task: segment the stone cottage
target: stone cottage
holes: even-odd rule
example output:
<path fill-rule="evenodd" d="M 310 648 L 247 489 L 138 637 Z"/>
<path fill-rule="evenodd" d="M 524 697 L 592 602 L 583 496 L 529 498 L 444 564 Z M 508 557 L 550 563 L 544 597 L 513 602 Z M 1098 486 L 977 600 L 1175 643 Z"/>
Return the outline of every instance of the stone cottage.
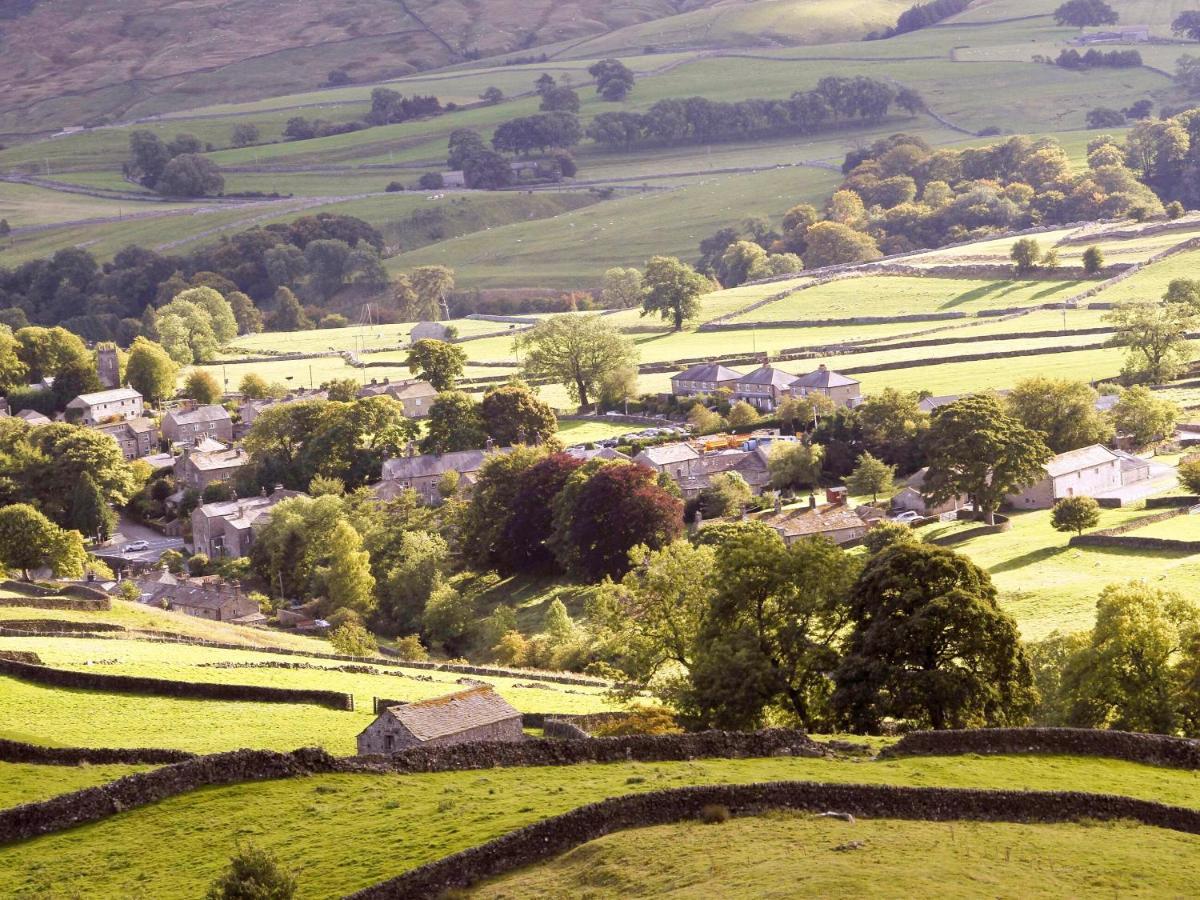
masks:
<path fill-rule="evenodd" d="M 66 413 L 69 420 L 74 419 L 85 425 L 95 425 L 99 423 L 121 419 L 133 419 L 142 417 L 144 413 L 143 396 L 138 392 L 130 388 L 116 389 L 79 395 L 67 404 Z"/>
<path fill-rule="evenodd" d="M 1122 487 L 1122 458 L 1113 451 L 1100 445 L 1093 445 L 1057 455 L 1046 464 L 1044 477 L 1018 493 L 1008 497 L 1007 502 L 1013 509 L 1047 509 L 1065 497 L 1080 496 L 1095 497 Z"/>
<path fill-rule="evenodd" d="M 212 404 L 197 407 L 193 409 L 170 412 L 162 418 L 162 435 L 173 443 L 188 443 L 194 445 L 206 438 L 231 444 L 233 437 L 233 423 L 228 411 L 222 405 Z"/>
<path fill-rule="evenodd" d="M 387 707 L 357 738 L 357 753 L 361 755 L 395 752 L 417 746 L 442 746 L 473 741 L 500 741 L 517 742 L 524 739 L 521 714 L 486 684 L 455 693 L 409 704 Z"/>

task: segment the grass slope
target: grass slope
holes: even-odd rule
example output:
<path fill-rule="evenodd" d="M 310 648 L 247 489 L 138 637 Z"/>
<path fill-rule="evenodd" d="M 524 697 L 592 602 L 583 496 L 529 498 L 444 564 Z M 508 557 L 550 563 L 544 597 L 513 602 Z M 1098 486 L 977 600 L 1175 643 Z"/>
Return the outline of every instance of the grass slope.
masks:
<path fill-rule="evenodd" d="M 44 891 L 77 892 L 84 898 L 118 896 L 144 891 L 154 896 L 199 896 L 222 868 L 239 841 L 251 840 L 276 852 L 286 864 L 300 869 L 301 897 L 320 898 L 340 895 L 541 819 L 613 795 L 694 784 L 737 783 L 786 779 L 845 782 L 1057 790 L 1096 790 L 1191 806 L 1198 805 L 1194 773 L 1106 760 L 1059 757 L 953 757 L 871 762 L 784 758 L 570 766 L 558 768 L 518 768 L 407 776 L 324 776 L 206 789 L 62 833 L 0 849 L 0 881 L 16 896 Z"/>
<path fill-rule="evenodd" d="M 505 876 L 469 892 L 468 897 L 492 900 L 584 896 L 598 900 L 635 897 L 778 896 L 791 891 L 818 896 L 978 898 L 1010 895 L 1020 884 L 1022 897 L 1073 897 L 1084 885 L 1090 894 L 1151 897 L 1188 894 L 1200 875 L 1200 837 L 1130 824 L 1035 825 L 967 822 L 935 823 L 860 819 L 854 824 L 789 812 L 735 819 L 716 828 L 697 822 L 637 829 L 606 836 L 579 847 L 547 863 Z"/>
<path fill-rule="evenodd" d="M 60 794 L 95 786 L 141 771 L 150 770 L 152 766 L 124 765 L 97 765 L 83 764 L 75 766 L 42 765 L 22 763 L 0 762 L 0 809 L 21 804 L 44 800 Z"/>

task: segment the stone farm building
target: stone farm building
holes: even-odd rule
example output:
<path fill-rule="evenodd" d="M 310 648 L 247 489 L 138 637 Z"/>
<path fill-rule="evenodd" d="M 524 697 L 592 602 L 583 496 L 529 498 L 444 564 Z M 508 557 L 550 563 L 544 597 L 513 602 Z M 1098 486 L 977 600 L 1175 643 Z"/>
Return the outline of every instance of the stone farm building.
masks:
<path fill-rule="evenodd" d="M 966 504 L 965 498 L 959 497 L 937 504 L 929 504 L 923 493 L 925 480 L 929 467 L 924 467 L 905 480 L 904 487 L 892 497 L 891 506 L 893 510 L 916 512 L 923 516 L 935 516 L 954 511 Z"/>
<path fill-rule="evenodd" d="M 692 467 L 692 474 L 676 479 L 685 500 L 690 500 L 710 486 L 714 476 L 727 473 L 735 473 L 741 476 L 755 496 L 761 495 L 770 485 L 770 478 L 767 449 L 763 447 L 751 451 L 731 450 L 702 454 Z"/>
<path fill-rule="evenodd" d="M 206 438 L 228 443 L 233 441 L 233 424 L 229 412 L 222 406 L 214 404 L 196 407 L 195 409 L 174 411 L 164 416 L 162 422 L 163 436 L 173 443 L 185 443 L 194 445 Z"/>
<path fill-rule="evenodd" d="M 1059 499 L 1075 496 L 1095 497 L 1122 487 L 1122 457 L 1115 452 L 1100 445 L 1093 445 L 1057 455 L 1048 462 L 1042 479 L 1008 498 L 1008 503 L 1015 509 L 1044 509 L 1052 507 Z"/>
<path fill-rule="evenodd" d="M 83 425 L 93 425 L 118 419 L 132 419 L 142 417 L 144 413 L 143 397 L 139 392 L 130 388 L 116 389 L 80 395 L 68 403 L 66 408 L 68 419 L 76 419 Z"/>
<path fill-rule="evenodd" d="M 822 536 L 840 545 L 852 544 L 864 537 L 869 527 L 868 523 L 858 511 L 838 502 L 818 506 L 814 502 L 807 506 L 777 509 L 751 516 L 751 520 L 760 522 L 776 531 L 789 546 L 799 540 L 817 536 Z M 723 520 L 711 520 L 707 525 L 719 523 Z"/>
<path fill-rule="evenodd" d="M 496 694 L 490 686 L 482 685 L 461 692 L 408 704 L 387 707 L 357 738 L 358 755 L 363 755 L 395 752 L 420 745 L 441 746 L 476 741 L 499 741 L 518 742 L 524 739 L 521 713 Z"/>
<path fill-rule="evenodd" d="M 633 457 L 634 462 L 652 469 L 659 474 L 666 474 L 678 482 L 693 475 L 701 456 L 699 452 L 689 444 L 680 442 L 647 447 Z"/>
<path fill-rule="evenodd" d="M 410 343 L 415 343 L 420 340 L 430 339 L 434 340 L 445 341 L 449 333 L 449 326 L 439 322 L 419 322 L 410 329 L 409 335 Z"/>
<path fill-rule="evenodd" d="M 127 461 L 143 458 L 154 453 L 159 439 L 159 429 L 154 420 L 145 416 L 92 426 L 96 430 L 112 436 L 121 449 L 124 457 Z"/>

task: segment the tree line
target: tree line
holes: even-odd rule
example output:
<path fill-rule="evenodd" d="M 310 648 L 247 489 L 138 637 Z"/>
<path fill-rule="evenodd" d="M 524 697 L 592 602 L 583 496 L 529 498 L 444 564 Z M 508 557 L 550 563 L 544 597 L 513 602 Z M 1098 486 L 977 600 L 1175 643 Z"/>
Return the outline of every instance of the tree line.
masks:
<path fill-rule="evenodd" d="M 895 25 L 881 31 L 869 33 L 864 39 L 868 41 L 886 39 L 918 30 L 938 23 L 965 10 L 970 4 L 971 0 L 934 0 L 930 2 L 917 4 L 900 14 Z"/>

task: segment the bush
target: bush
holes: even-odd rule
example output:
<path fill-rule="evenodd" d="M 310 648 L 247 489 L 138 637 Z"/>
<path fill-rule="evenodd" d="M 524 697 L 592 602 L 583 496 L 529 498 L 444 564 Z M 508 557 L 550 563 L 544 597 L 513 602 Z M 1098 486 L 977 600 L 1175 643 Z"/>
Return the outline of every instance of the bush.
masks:
<path fill-rule="evenodd" d="M 141 591 L 134 582 L 125 579 L 118 587 L 116 593 L 118 598 L 130 602 L 136 602 L 140 599 Z"/>
<path fill-rule="evenodd" d="M 254 845 L 250 844 L 240 848 L 231 859 L 228 869 L 214 881 L 207 894 L 207 900 L 291 900 L 296 894 L 297 884 L 294 874 L 280 867 L 273 854 Z"/>
<path fill-rule="evenodd" d="M 333 630 L 329 635 L 329 640 L 337 652 L 349 656 L 367 657 L 375 655 L 378 649 L 376 638 L 360 624 L 353 621 L 346 621 L 343 625 Z"/>
<path fill-rule="evenodd" d="M 700 816 L 701 821 L 707 824 L 721 824 L 729 821 L 732 815 L 728 807 L 720 804 L 708 804 L 701 809 Z"/>
<path fill-rule="evenodd" d="M 894 544 L 912 542 L 916 540 L 916 536 L 912 528 L 904 523 L 884 520 L 878 523 L 869 530 L 863 539 L 863 543 L 869 553 L 873 555 Z"/>
<path fill-rule="evenodd" d="M 1184 215 L 1185 209 L 1182 203 L 1178 201 L 1173 201 L 1165 206 L 1165 212 L 1169 220 L 1173 220 L 1177 219 Z"/>
<path fill-rule="evenodd" d="M 385 192 L 402 192 L 405 190 L 405 186 L 400 181 L 391 181 L 385 188 Z"/>
<path fill-rule="evenodd" d="M 1060 499 L 1054 506 L 1052 512 L 1052 527 L 1059 532 L 1073 531 L 1080 535 L 1085 529 L 1095 527 L 1099 520 L 1099 505 L 1095 499 L 1085 496 L 1071 496 Z"/>
<path fill-rule="evenodd" d="M 403 637 L 397 640 L 394 648 L 399 658 L 412 661 L 426 661 L 430 655 L 416 634 Z"/>
<path fill-rule="evenodd" d="M 1177 475 L 1180 483 L 1187 487 L 1187 489 L 1193 493 L 1200 493 L 1200 457 L 1196 457 L 1180 463 L 1177 470 Z"/>
<path fill-rule="evenodd" d="M 673 713 L 665 707 L 634 704 L 625 715 L 606 720 L 591 730 L 595 736 L 621 736 L 651 734 L 671 734 L 682 733 Z"/>

